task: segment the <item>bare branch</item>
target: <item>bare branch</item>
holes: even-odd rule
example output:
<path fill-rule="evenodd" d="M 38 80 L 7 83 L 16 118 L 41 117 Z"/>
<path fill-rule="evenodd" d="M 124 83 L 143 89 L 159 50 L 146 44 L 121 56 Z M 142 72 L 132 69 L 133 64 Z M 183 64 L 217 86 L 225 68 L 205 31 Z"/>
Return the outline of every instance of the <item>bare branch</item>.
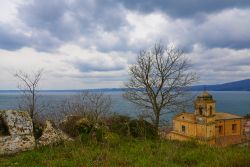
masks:
<path fill-rule="evenodd" d="M 37 97 L 37 90 L 39 82 L 42 76 L 43 70 L 44 69 L 41 69 L 34 73 L 33 72 L 33 76 L 28 75 L 30 74 L 24 73 L 22 70 L 13 75 L 20 81 L 20 84 L 18 86 L 23 95 L 22 101 L 22 105 L 19 106 L 29 111 L 29 113 L 32 119 L 34 119 L 35 112 L 37 112 L 37 103 L 36 105 Z"/>
<path fill-rule="evenodd" d="M 155 44 L 153 48 L 147 51 L 145 50 L 140 51 L 135 64 L 131 65 L 129 69 L 129 73 L 130 77 L 128 82 L 124 84 L 128 88 L 123 96 L 130 101 L 142 107 L 142 108 L 151 109 L 151 113 L 153 114 L 155 127 L 158 129 L 161 114 L 166 114 L 166 111 L 171 111 L 171 108 L 175 108 L 182 105 L 187 101 L 184 97 L 186 92 L 186 88 L 196 81 L 197 77 L 195 73 L 189 72 L 190 67 L 189 62 L 185 57 L 182 50 L 172 47 L 166 48 L 159 44 Z"/>

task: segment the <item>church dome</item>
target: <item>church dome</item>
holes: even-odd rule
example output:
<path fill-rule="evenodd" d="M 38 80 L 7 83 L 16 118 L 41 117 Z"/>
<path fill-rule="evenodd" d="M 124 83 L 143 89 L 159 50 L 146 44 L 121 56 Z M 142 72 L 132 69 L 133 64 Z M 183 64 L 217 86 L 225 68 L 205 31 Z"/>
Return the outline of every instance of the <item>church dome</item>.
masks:
<path fill-rule="evenodd" d="M 211 94 L 210 94 L 206 91 L 202 92 L 197 98 L 200 100 L 213 100 L 213 98 Z"/>

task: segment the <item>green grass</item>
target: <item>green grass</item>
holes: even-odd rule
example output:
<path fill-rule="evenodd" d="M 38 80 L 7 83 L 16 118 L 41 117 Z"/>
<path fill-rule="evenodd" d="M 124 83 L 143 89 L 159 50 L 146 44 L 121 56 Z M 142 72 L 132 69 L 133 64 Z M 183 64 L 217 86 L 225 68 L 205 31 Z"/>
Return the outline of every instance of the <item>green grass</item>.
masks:
<path fill-rule="evenodd" d="M 193 142 L 163 141 L 161 140 L 146 140 L 124 139 L 115 144 L 101 144 L 88 142 L 82 143 L 79 141 L 64 143 L 57 146 L 45 147 L 31 151 L 24 152 L 13 156 L 8 156 L 0 157 L 0 166 L 2 167 L 6 166 L 29 167 L 49 166 L 68 167 L 73 166 L 77 167 L 94 166 L 137 166 L 154 167 L 167 166 L 171 167 L 180 166 L 208 166 L 210 167 L 215 166 L 222 167 L 227 166 L 231 167 L 244 166 L 250 166 L 250 148 L 231 147 L 223 148 L 216 148 L 203 145 L 198 145 Z"/>

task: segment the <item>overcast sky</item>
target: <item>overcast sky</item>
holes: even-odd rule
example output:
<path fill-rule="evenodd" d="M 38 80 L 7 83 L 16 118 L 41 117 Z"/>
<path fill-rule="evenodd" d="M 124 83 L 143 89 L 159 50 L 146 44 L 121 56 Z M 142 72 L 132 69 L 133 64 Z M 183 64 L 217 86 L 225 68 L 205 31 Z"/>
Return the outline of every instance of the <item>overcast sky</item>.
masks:
<path fill-rule="evenodd" d="M 13 75 L 16 71 L 21 70 L 29 73 L 42 68 L 45 70 L 40 89 L 70 89 L 122 87 L 127 78 L 127 71 L 128 65 L 134 62 L 139 50 L 149 48 L 156 42 L 160 41 L 166 45 L 173 44 L 183 49 L 193 65 L 192 69 L 200 75 L 200 84 L 208 84 L 221 83 L 243 79 L 250 78 L 250 0 L 244 0 L 153 0 L 55 0 L 1 0 L 0 11 L 0 89 L 16 89 L 17 83 Z"/>

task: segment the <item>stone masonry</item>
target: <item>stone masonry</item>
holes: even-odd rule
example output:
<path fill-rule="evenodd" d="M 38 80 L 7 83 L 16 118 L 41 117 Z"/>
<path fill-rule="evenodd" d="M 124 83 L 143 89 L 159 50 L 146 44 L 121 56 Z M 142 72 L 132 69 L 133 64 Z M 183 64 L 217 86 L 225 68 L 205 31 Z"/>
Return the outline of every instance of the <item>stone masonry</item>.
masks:
<path fill-rule="evenodd" d="M 28 113 L 23 111 L 6 110 L 4 111 L 0 111 L 0 125 L 3 130 L 3 126 L 5 126 L 5 133 L 0 133 L 0 155 L 5 154 L 12 154 L 21 151 L 29 150 L 34 148 L 35 146 L 35 139 L 33 135 L 33 126 L 32 121 Z"/>
<path fill-rule="evenodd" d="M 42 135 L 37 141 L 37 146 L 43 146 L 57 144 L 63 141 L 71 141 L 72 139 L 62 131 L 54 126 L 53 127 L 53 123 L 49 121 L 45 121 L 45 123 Z"/>

